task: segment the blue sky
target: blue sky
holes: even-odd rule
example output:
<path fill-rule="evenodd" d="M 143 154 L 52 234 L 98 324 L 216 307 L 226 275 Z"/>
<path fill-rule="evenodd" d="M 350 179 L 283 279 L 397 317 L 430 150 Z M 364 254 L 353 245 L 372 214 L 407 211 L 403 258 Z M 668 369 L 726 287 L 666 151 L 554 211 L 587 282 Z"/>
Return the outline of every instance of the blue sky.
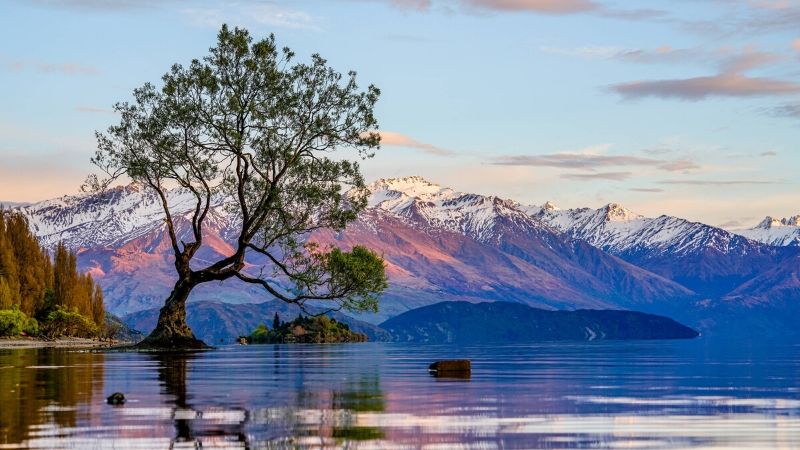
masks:
<path fill-rule="evenodd" d="M 800 3 L 786 0 L 627 1 L 577 0 L 297 0 L 293 1 L 69 0 L 3 1 L 0 5 L 0 200 L 33 201 L 76 192 L 85 175 L 92 170 L 88 160 L 95 146 L 93 133 L 115 122 L 112 103 L 129 99 L 132 90 L 147 81 L 156 81 L 172 65 L 205 55 L 222 23 L 247 27 L 256 37 L 275 32 L 279 43 L 290 47 L 303 59 L 316 51 L 340 71 L 357 70 L 362 84 L 375 83 L 383 92 L 377 111 L 385 143 L 375 158 L 362 164 L 368 179 L 414 174 L 465 191 L 498 195 L 537 205 L 549 199 L 562 207 L 598 206 L 615 201 L 645 215 L 669 214 L 729 227 L 753 225 L 767 214 L 781 217 L 800 213 L 800 151 Z"/>

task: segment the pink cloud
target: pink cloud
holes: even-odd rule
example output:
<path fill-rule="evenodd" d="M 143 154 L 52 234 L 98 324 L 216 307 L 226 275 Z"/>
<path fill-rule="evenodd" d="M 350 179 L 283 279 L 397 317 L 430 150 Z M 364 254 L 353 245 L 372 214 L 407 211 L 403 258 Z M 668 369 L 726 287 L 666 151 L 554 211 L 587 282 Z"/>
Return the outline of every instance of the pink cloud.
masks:
<path fill-rule="evenodd" d="M 719 75 L 679 79 L 653 80 L 628 82 L 611 86 L 611 89 L 624 97 L 629 99 L 647 97 L 672 98 L 687 100 L 699 100 L 711 97 L 740 97 L 771 96 L 795 93 L 800 92 L 800 84 L 767 78 L 750 77 L 734 73 L 728 74 L 724 73 Z"/>
<path fill-rule="evenodd" d="M 468 5 L 486 9 L 512 11 L 528 11 L 549 14 L 567 14 L 598 9 L 598 5 L 589 0 L 465 0 Z"/>
<path fill-rule="evenodd" d="M 453 151 L 418 141 L 408 136 L 396 132 L 381 130 L 379 133 L 381 137 L 381 145 L 413 148 L 433 155 L 442 156 L 447 156 L 455 154 Z"/>
<path fill-rule="evenodd" d="M 800 38 L 796 39 L 792 42 L 792 48 L 797 51 L 800 52 Z"/>

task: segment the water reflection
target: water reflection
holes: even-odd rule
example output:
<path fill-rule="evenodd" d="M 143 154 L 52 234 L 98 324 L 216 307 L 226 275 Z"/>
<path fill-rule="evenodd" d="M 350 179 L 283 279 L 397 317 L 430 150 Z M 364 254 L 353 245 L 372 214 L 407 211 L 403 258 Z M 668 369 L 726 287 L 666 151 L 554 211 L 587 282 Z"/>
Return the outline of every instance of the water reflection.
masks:
<path fill-rule="evenodd" d="M 800 347 L 789 345 L 755 348 L 739 345 L 727 347 L 698 342 L 565 344 L 477 347 L 413 347 L 396 344 L 322 345 L 225 347 L 208 353 L 97 353 L 56 350 L 13 350 L 0 352 L 0 448 L 171 448 L 613 448 L 797 448 L 800 444 Z M 474 360 L 471 380 L 433 378 L 426 371 L 431 361 L 448 357 L 465 357 Z M 129 401 L 123 406 L 106 405 L 105 397 L 114 391 L 124 392 Z"/>
<path fill-rule="evenodd" d="M 76 427 L 80 420 L 92 424 L 93 418 L 86 411 L 79 409 L 79 405 L 90 404 L 103 397 L 104 369 L 104 359 L 102 354 L 90 354 L 86 352 L 74 352 L 66 359 L 64 351 L 53 349 L 34 349 L 29 351 L 9 350 L 0 350 L 0 443 L 5 444 L 19 443 L 32 436 L 44 433 L 51 429 Z"/>

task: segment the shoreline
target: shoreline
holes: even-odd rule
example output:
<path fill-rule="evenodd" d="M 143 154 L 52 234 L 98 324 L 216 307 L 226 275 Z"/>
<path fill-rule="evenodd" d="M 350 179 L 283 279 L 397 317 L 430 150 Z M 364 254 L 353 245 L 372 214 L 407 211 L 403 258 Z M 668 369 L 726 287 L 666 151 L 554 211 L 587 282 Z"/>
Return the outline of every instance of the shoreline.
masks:
<path fill-rule="evenodd" d="M 23 337 L 15 338 L 9 338 L 5 337 L 0 339 L 0 350 L 7 349 L 28 349 L 51 348 L 79 349 L 108 348 L 120 346 L 129 343 L 126 341 L 106 341 L 94 339 L 82 338 L 61 338 L 53 340 L 48 340 L 37 338 L 27 338 Z"/>

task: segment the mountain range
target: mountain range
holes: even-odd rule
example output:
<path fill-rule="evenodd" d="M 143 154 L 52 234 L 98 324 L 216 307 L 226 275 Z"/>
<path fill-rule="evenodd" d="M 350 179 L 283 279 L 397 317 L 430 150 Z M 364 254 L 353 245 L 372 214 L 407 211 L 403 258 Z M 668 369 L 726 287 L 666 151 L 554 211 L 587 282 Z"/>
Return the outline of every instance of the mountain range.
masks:
<path fill-rule="evenodd" d="M 800 302 L 800 246 L 794 238 L 775 239 L 777 228 L 786 236 L 798 228 L 796 217 L 735 232 L 670 216 L 646 218 L 613 203 L 598 209 L 559 209 L 550 203 L 536 207 L 497 197 L 457 192 L 417 177 L 378 180 L 370 185 L 369 207 L 344 232 L 318 231 L 307 237 L 320 243 L 344 246 L 363 244 L 381 253 L 386 261 L 390 285 L 381 302 L 381 312 L 357 317 L 376 324 L 414 308 L 444 301 L 510 301 L 548 309 L 629 309 L 670 316 L 707 333 L 791 333 L 799 327 L 791 317 Z M 153 194 L 134 184 L 116 187 L 102 193 L 67 196 L 17 208 L 30 219 L 32 229 L 47 247 L 63 241 L 78 252 L 80 268 L 91 271 L 103 286 L 109 310 L 121 315 L 158 307 L 173 286 L 173 268 L 159 203 Z M 197 259 L 209 260 L 232 251 L 229 243 L 237 221 L 224 208 L 220 198 L 210 214 L 205 230 L 210 233 Z M 200 286 L 190 301 L 219 301 L 231 303 L 258 303 L 269 299 L 256 287 L 228 281 L 222 286 Z M 193 208 L 187 195 L 176 188 L 167 196 L 180 230 L 187 230 L 184 216 Z"/>

